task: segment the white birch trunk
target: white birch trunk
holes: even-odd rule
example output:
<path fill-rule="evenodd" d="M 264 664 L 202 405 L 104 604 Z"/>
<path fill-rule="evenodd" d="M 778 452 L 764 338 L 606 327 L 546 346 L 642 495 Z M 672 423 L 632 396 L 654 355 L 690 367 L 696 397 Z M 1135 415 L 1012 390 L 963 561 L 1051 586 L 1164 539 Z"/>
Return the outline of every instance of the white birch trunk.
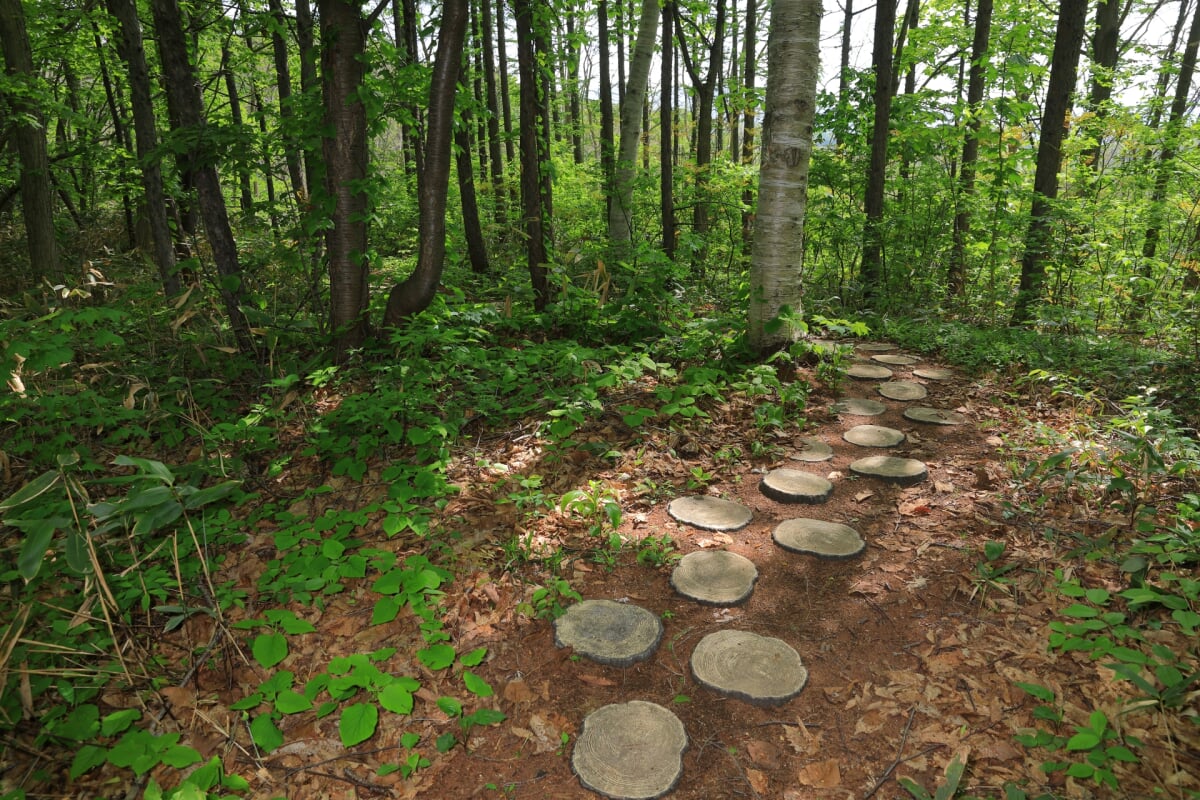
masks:
<path fill-rule="evenodd" d="M 643 0 L 642 12 L 623 103 L 620 110 L 619 149 L 613 185 L 614 196 L 610 205 L 608 222 L 609 236 L 612 243 L 618 245 L 629 245 L 632 237 L 631 221 L 633 189 L 636 177 L 636 162 L 642 119 L 642 113 L 654 51 L 660 6 L 658 0 Z"/>

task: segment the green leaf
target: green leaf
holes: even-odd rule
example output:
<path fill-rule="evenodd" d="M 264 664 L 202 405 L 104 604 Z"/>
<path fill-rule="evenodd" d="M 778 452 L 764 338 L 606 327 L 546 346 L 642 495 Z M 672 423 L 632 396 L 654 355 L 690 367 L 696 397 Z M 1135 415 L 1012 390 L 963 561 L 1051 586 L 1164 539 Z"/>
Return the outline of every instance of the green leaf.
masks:
<path fill-rule="evenodd" d="M 1129 763 L 1137 763 L 1140 759 L 1128 748 L 1121 745 L 1114 745 L 1104 749 L 1109 759 Z"/>
<path fill-rule="evenodd" d="M 265 616 L 268 622 L 278 625 L 285 633 L 295 635 L 315 632 L 315 627 L 309 622 L 298 617 L 293 611 L 282 609 L 270 609 L 265 612 Z"/>
<path fill-rule="evenodd" d="M 101 735 L 108 737 L 114 736 L 127 730 L 133 722 L 141 718 L 141 710 L 134 708 L 116 711 L 105 716 L 101 724 Z"/>
<path fill-rule="evenodd" d="M 1104 605 L 1110 600 L 1110 593 L 1106 590 L 1098 588 L 1086 590 L 1085 595 L 1088 601 L 1096 605 Z"/>
<path fill-rule="evenodd" d="M 378 695 L 379 704 L 388 711 L 403 715 L 411 713 L 414 706 L 413 693 L 398 682 L 393 682 L 381 690 Z"/>
<path fill-rule="evenodd" d="M 464 682 L 468 691 L 479 697 L 491 697 L 494 693 L 492 687 L 484 680 L 469 670 L 464 670 L 463 675 Z"/>
<path fill-rule="evenodd" d="M 427 667 L 432 670 L 444 669 L 453 664 L 456 655 L 453 646 L 442 644 L 435 644 L 428 648 L 417 650 L 418 659 Z"/>
<path fill-rule="evenodd" d="M 505 714 L 499 710 L 487 708 L 483 708 L 477 710 L 466 719 L 470 724 L 483 726 L 501 723 L 507 718 Z"/>
<path fill-rule="evenodd" d="M 1044 702 L 1052 702 L 1055 698 L 1055 693 L 1050 689 L 1045 686 L 1017 681 L 1015 685 L 1022 690 L 1034 698 Z"/>
<path fill-rule="evenodd" d="M 1096 732 L 1089 730 L 1083 730 L 1068 739 L 1065 748 L 1069 751 L 1091 750 L 1101 743 L 1101 737 Z"/>
<path fill-rule="evenodd" d="M 374 735 L 378 722 L 378 707 L 371 703 L 357 703 L 344 708 L 339 721 L 339 735 L 344 746 L 349 747 L 361 743 Z"/>
<path fill-rule="evenodd" d="M 397 616 L 403 603 L 393 595 L 385 595 L 376 602 L 373 611 L 371 621 L 371 625 L 385 624 L 394 620 Z"/>
<path fill-rule="evenodd" d="M 163 763 L 176 768 L 183 768 L 199 762 L 202 758 L 198 751 L 190 747 L 182 745 L 173 745 L 162 754 L 161 759 Z"/>
<path fill-rule="evenodd" d="M 420 737 L 417 733 L 407 732 L 400 736 L 400 745 L 406 749 L 410 749 L 416 746 L 420 742 Z"/>
<path fill-rule="evenodd" d="M 163 483 L 171 486 L 175 479 L 173 473 L 160 461 L 123 455 L 119 455 L 111 462 L 117 466 L 123 466 L 136 467 L 142 474 L 155 477 Z"/>
<path fill-rule="evenodd" d="M 449 716 L 454 717 L 459 717 L 462 713 L 462 705 L 457 699 L 447 696 L 441 696 L 436 702 L 437 706 L 445 713 Z"/>
<path fill-rule="evenodd" d="M 54 735 L 77 741 L 81 741 L 92 738 L 100 729 L 99 710 L 96 705 L 90 703 L 76 707 L 61 721 L 54 725 L 53 730 Z"/>
<path fill-rule="evenodd" d="M 376 771 L 376 775 L 382 777 L 393 773 L 400 769 L 400 765 L 396 763 L 383 763 Z"/>
<path fill-rule="evenodd" d="M 1078 618 L 1091 618 L 1096 617 L 1099 613 L 1097 609 L 1093 607 L 1081 604 L 1073 604 L 1062 610 L 1063 615 Z"/>
<path fill-rule="evenodd" d="M 455 734 L 451 733 L 444 733 L 436 738 L 435 746 L 438 752 L 443 754 L 450 751 L 457 743 L 457 738 Z"/>
<path fill-rule="evenodd" d="M 275 707 L 278 712 L 285 714 L 291 714 L 305 711 L 311 709 L 313 705 L 311 700 L 304 695 L 293 690 L 286 690 L 276 695 L 275 700 Z"/>
<path fill-rule="evenodd" d="M 24 580 L 29 581 L 36 577 L 41 568 L 55 532 L 61 523 L 70 523 L 66 518 L 54 517 L 29 522 L 21 525 L 25 532 L 25 536 L 18 558 L 18 572 Z"/>
<path fill-rule="evenodd" d="M 288 646 L 286 637 L 279 633 L 272 632 L 256 636 L 252 644 L 252 653 L 254 657 L 263 668 L 269 669 L 284 660 L 288 654 Z"/>
<path fill-rule="evenodd" d="M 58 470 L 49 470 L 35 478 L 4 500 L 0 501 L 0 513 L 8 512 L 30 502 L 51 489 L 58 482 L 59 474 Z"/>
<path fill-rule="evenodd" d="M 103 764 L 107 759 L 108 749 L 94 745 L 88 744 L 79 748 L 76 752 L 69 769 L 69 776 L 71 780 L 75 780 L 98 765 Z"/>
<path fill-rule="evenodd" d="M 1180 685 L 1184 679 L 1183 674 L 1175 666 L 1164 664 L 1155 667 L 1155 674 L 1159 682 L 1168 689 L 1174 688 Z"/>
<path fill-rule="evenodd" d="M 283 744 L 284 737 L 270 714 L 263 714 L 254 718 L 250 724 L 250 730 L 254 743 L 264 752 L 269 753 L 276 749 Z"/>
<path fill-rule="evenodd" d="M 1098 735 L 1102 736 L 1108 726 L 1108 721 L 1104 712 L 1098 710 L 1092 712 L 1089 717 L 1089 728 Z"/>
<path fill-rule="evenodd" d="M 189 495 L 184 502 L 184 507 L 188 510 L 193 510 L 225 498 L 227 496 L 241 485 L 241 481 L 235 480 L 228 480 L 197 491 Z"/>
<path fill-rule="evenodd" d="M 263 702 L 264 696 L 262 692 L 255 692 L 237 701 L 230 705 L 230 710 L 247 710 L 254 709 Z"/>
<path fill-rule="evenodd" d="M 459 656 L 459 661 L 463 666 L 470 667 L 480 665 L 486 656 L 487 652 L 487 647 L 480 647 L 466 654 Z"/>

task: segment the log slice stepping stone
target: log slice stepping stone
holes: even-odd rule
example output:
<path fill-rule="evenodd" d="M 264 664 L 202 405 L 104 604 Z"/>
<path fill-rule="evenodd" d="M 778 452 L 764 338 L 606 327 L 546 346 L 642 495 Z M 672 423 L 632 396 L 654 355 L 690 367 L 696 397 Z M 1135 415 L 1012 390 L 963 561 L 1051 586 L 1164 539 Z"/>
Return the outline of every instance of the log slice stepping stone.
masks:
<path fill-rule="evenodd" d="M 831 482 L 819 476 L 793 469 L 781 468 L 767 472 L 760 483 L 760 491 L 766 496 L 779 502 L 788 503 L 807 503 L 811 504 L 822 503 L 829 499 L 833 489 Z"/>
<path fill-rule="evenodd" d="M 924 386 L 910 381 L 892 381 L 879 385 L 878 390 L 880 394 L 890 399 L 903 401 L 923 399 L 928 393 Z"/>
<path fill-rule="evenodd" d="M 855 426 L 843 433 L 843 439 L 852 444 L 867 447 L 893 447 L 903 442 L 906 438 L 904 432 L 888 427 L 867 424 Z"/>
<path fill-rule="evenodd" d="M 936 367 L 921 367 L 913 370 L 913 374 L 918 377 L 930 380 L 941 381 L 949 380 L 956 376 L 953 370 Z"/>
<path fill-rule="evenodd" d="M 779 705 L 798 695 L 807 682 L 808 672 L 796 650 L 781 640 L 740 630 L 721 630 L 704 637 L 694 650 L 690 660 L 692 673 L 699 683 L 719 693 L 763 705 Z"/>
<path fill-rule="evenodd" d="M 913 356 L 894 354 L 871 355 L 871 360 L 884 364 L 896 366 L 906 366 L 919 363 L 920 359 Z"/>
<path fill-rule="evenodd" d="M 657 648 L 663 633 L 662 623 L 656 615 L 638 606 L 602 599 L 580 601 L 571 607 L 554 622 L 556 647 L 573 647 L 575 652 L 598 663 L 612 666 L 625 667 L 649 657 Z"/>
<path fill-rule="evenodd" d="M 866 352 L 889 352 L 897 349 L 896 345 L 888 343 L 863 343 L 858 345 L 858 348 Z"/>
<path fill-rule="evenodd" d="M 844 524 L 809 518 L 788 519 L 779 524 L 773 532 L 773 538 L 777 545 L 788 551 L 804 554 L 809 554 L 831 559 L 846 559 L 857 555 L 865 549 L 866 543 L 857 531 Z"/>
<path fill-rule="evenodd" d="M 942 410 L 929 407 L 915 406 L 905 409 L 903 416 L 908 419 L 918 422 L 948 426 L 965 424 L 968 420 L 966 416 L 958 412 Z"/>
<path fill-rule="evenodd" d="M 672 587 L 681 595 L 704 604 L 724 606 L 738 605 L 749 598 L 758 576 L 757 568 L 752 561 L 738 554 L 722 550 L 700 550 L 685 555 L 674 568 L 670 580 Z"/>
<path fill-rule="evenodd" d="M 889 369 L 879 365 L 863 363 L 857 363 L 852 365 L 848 368 L 846 373 L 849 377 L 862 380 L 885 380 L 892 377 L 893 372 Z"/>
<path fill-rule="evenodd" d="M 572 768 L 585 787 L 607 797 L 622 800 L 647 800 L 660 797 L 673 789 L 683 772 L 682 754 L 689 745 L 684 725 L 673 713 L 655 703 L 635 700 L 626 703 L 603 706 L 585 717 L 572 754 Z"/>
<path fill-rule="evenodd" d="M 854 461 L 849 466 L 850 471 L 861 476 L 873 477 L 903 486 L 913 485 L 926 479 L 928 475 L 927 467 L 924 463 L 916 459 L 885 456 L 871 456 Z"/>
<path fill-rule="evenodd" d="M 833 450 L 827 443 L 816 437 L 805 437 L 800 440 L 801 449 L 790 457 L 794 460 L 806 462 L 819 462 L 829 460 L 833 457 Z"/>
<path fill-rule="evenodd" d="M 735 502 L 706 495 L 695 495 L 674 499 L 668 505 L 667 510 L 669 515 L 676 520 L 700 529 L 714 531 L 734 531 L 746 526 L 753 516 L 750 509 Z"/>
<path fill-rule="evenodd" d="M 835 413 L 862 416 L 876 416 L 887 412 L 887 406 L 877 400 L 862 398 L 846 398 L 833 405 L 832 409 Z"/>

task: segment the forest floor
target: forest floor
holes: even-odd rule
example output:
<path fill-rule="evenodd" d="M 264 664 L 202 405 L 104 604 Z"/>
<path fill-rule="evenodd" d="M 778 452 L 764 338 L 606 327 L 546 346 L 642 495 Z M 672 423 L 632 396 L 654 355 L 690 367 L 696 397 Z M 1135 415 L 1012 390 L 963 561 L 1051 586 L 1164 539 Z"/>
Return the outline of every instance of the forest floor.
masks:
<path fill-rule="evenodd" d="M 267 679 L 239 632 L 184 685 L 163 691 L 169 724 L 204 756 L 224 755 L 227 770 L 249 778 L 253 798 L 587 798 L 571 767 L 571 750 L 586 715 L 603 705 L 637 699 L 655 702 L 677 714 L 690 737 L 675 798 L 909 798 L 896 779 L 907 776 L 933 792 L 954 757 L 967 764 L 963 793 L 998 798 L 1009 781 L 1033 797 L 1045 792 L 1061 797 L 1117 797 L 1110 789 L 1039 768 L 1052 754 L 1018 745 L 1013 735 L 1050 724 L 1033 716 L 1040 702 L 1015 685 L 1019 681 L 1053 690 L 1068 736 L 1098 708 L 1126 735 L 1147 742 L 1141 764 L 1114 766 L 1124 797 L 1181 797 L 1200 788 L 1197 737 L 1150 709 L 1122 715 L 1122 692 L 1129 689 L 1085 653 L 1049 651 L 1046 626 L 1068 602 L 1055 587 L 1072 576 L 1085 585 L 1120 590 L 1122 577 L 1112 565 L 1070 552 L 1070 543 L 1044 535 L 1051 527 L 1095 536 L 1121 520 L 1104 508 L 1082 507 L 1065 494 L 1041 504 L 1036 515 L 1019 513 L 1027 488 L 1017 479 L 1032 421 L 1069 426 L 1070 408 L 1018 404 L 1007 386 L 963 375 L 927 384 L 929 399 L 914 404 L 961 411 L 970 422 L 954 428 L 919 424 L 901 417 L 906 403 L 890 401 L 880 417 L 839 416 L 829 408 L 840 397 L 874 397 L 878 382 L 847 380 L 834 392 L 803 372 L 813 386 L 804 427 L 777 431 L 775 451 L 763 459 L 747 456 L 754 406 L 744 398 L 710 408 L 711 419 L 683 431 L 644 427 L 635 438 L 618 414 L 608 415 L 575 436 L 607 443 L 609 457 L 542 451 L 529 427 L 487 432 L 457 455 L 449 479 L 462 490 L 440 512 L 439 529 L 464 533 L 450 548 L 412 537 L 387 538 L 376 523 L 361 530 L 363 545 L 426 556 L 455 573 L 445 589 L 443 621 L 458 652 L 486 646 L 488 658 L 472 670 L 496 691 L 487 701 L 507 716 L 501 723 L 470 728 L 459 745 L 439 755 L 431 745 L 440 734 L 461 731 L 436 700 L 461 691 L 461 678 L 423 667 L 414 654 L 423 645 L 415 618 L 404 611 L 391 623 L 372 625 L 370 579 L 316 606 L 291 606 L 316 632 L 293 638 L 284 667 L 302 684 L 336 657 L 398 647 L 379 669 L 420 679 L 415 708 L 401 726 L 382 720 L 375 737 L 349 750 L 339 742 L 337 715 L 290 714 L 280 722 L 286 743 L 269 754 L 258 753 L 234 704 Z M 555 646 L 552 619 L 532 612 L 532 591 L 555 584 L 552 566 L 579 596 L 633 602 L 659 615 L 666 631 L 650 659 L 626 668 L 601 666 Z M 811 674 L 801 695 L 779 706 L 761 707 L 724 697 L 696 684 L 688 658 L 702 636 L 728 627 L 783 639 L 797 650 Z M 726 548 L 754 561 L 760 576 L 750 600 L 732 609 L 699 605 L 674 593 L 660 539 L 666 535 L 678 556 L 701 548 Z M 538 475 L 547 497 L 579 487 L 602 487 L 622 505 L 619 552 L 590 537 L 586 522 L 560 509 L 505 502 L 518 478 Z M 904 489 L 850 474 L 848 463 L 866 453 L 841 439 L 842 431 L 864 422 L 902 429 L 909 439 L 889 453 L 924 460 L 930 477 Z M 863 555 L 838 562 L 785 552 L 771 541 L 774 525 L 796 515 L 849 523 L 868 541 Z M 754 511 L 751 525 L 728 534 L 694 530 L 669 518 L 665 507 L 672 498 L 701 491 L 735 500 Z M 783 465 L 829 477 L 835 488 L 830 501 L 816 506 L 787 506 L 766 498 L 757 488 L 763 471 Z M 290 481 L 327 481 L 335 489 L 291 510 L 316 517 L 326 507 L 368 503 L 380 487 L 331 478 L 297 458 Z M 252 588 L 274 554 L 270 529 L 262 528 L 214 579 Z M 212 638 L 212 620 L 199 615 L 161 642 L 165 656 L 181 660 Z M 376 774 L 381 764 L 403 760 L 402 734 L 419 733 L 428 763 L 409 776 Z M 67 790 L 75 797 L 120 796 L 106 767 Z M 811 435 L 833 445 L 832 461 L 804 465 L 789 459 Z M 985 559 L 987 543 L 1004 543 L 1003 557 Z"/>

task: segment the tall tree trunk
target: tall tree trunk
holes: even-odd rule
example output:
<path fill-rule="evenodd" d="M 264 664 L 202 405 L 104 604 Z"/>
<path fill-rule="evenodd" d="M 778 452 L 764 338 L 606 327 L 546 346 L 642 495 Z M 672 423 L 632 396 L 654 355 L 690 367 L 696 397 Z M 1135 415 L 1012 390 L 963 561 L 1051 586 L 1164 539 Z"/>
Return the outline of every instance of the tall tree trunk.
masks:
<path fill-rule="evenodd" d="M 497 87 L 494 37 L 491 6 L 491 0 L 481 0 L 481 19 L 487 118 L 489 160 L 491 169 L 490 181 L 493 195 L 494 218 L 497 225 L 502 231 L 506 224 L 504 178 L 504 166 L 501 157 L 500 117 L 501 113 Z"/>
<path fill-rule="evenodd" d="M 238 135 L 244 135 L 245 131 L 240 94 L 235 75 L 230 65 L 231 53 L 227 42 L 223 42 L 221 50 L 221 72 L 225 80 L 231 123 Z M 253 199 L 251 187 L 249 162 L 245 155 L 240 152 L 234 156 L 235 169 L 238 175 L 240 209 L 244 215 L 250 215 L 253 207 Z"/>
<path fill-rule="evenodd" d="M 1029 322 L 1036 304 L 1040 302 L 1045 276 L 1045 263 L 1052 225 L 1051 206 L 1058 193 L 1058 172 L 1061 166 L 1061 146 L 1067 130 L 1067 118 L 1077 78 L 1077 69 L 1086 26 L 1088 0 L 1061 0 L 1043 116 L 1034 181 L 1030 223 L 1026 236 L 1018 291 L 1010 324 L 1019 325 Z"/>
<path fill-rule="evenodd" d="M 736 105 L 731 102 L 731 95 L 741 96 L 741 88 L 739 70 L 742 65 L 739 56 L 738 46 L 740 33 L 737 0 L 731 0 L 730 17 L 730 53 L 729 57 L 730 71 L 728 88 L 721 93 L 725 125 L 729 131 L 729 161 L 734 164 L 740 155 L 739 113 Z"/>
<path fill-rule="evenodd" d="M 471 267 L 476 274 L 486 274 L 490 268 L 479 216 L 478 205 L 472 170 L 471 151 L 471 138 L 466 126 L 469 116 L 464 111 L 461 126 L 456 127 L 454 134 L 456 169 L 465 238 Z"/>
<path fill-rule="evenodd" d="M 839 76 L 837 104 L 839 120 L 848 112 L 849 104 L 850 56 L 853 19 L 855 15 L 853 0 L 844 0 L 844 10 L 840 41 Z M 844 125 L 837 125 L 834 130 L 836 135 L 842 131 Z M 840 146 L 845 143 L 838 138 L 835 143 Z"/>
<path fill-rule="evenodd" d="M 619 150 L 614 181 L 614 193 L 609 208 L 609 236 L 612 243 L 620 251 L 626 250 L 632 239 L 632 209 L 633 189 L 637 172 L 636 162 L 637 150 L 650 69 L 653 57 L 659 13 L 658 0 L 644 0 L 639 23 L 637 40 L 630 64 L 629 83 L 624 92 L 625 101 L 621 106 Z"/>
<path fill-rule="evenodd" d="M 768 37 L 768 71 L 758 209 L 751 266 L 748 335 L 749 347 L 762 354 L 787 346 L 802 333 L 788 323 L 772 324 L 782 314 L 800 315 L 803 292 L 804 226 L 819 62 L 821 6 L 819 0 L 774 0 Z"/>
<path fill-rule="evenodd" d="M 317 74 L 317 61 L 318 55 L 314 40 L 314 21 L 309 0 L 295 0 L 297 42 L 300 59 L 300 82 L 302 95 L 316 94 L 319 90 L 319 82 Z M 318 155 L 311 149 L 305 149 L 304 156 L 305 184 L 308 188 L 310 195 L 320 180 L 320 174 L 317 168 Z M 320 258 L 314 258 L 315 268 Z"/>
<path fill-rule="evenodd" d="M 14 86 L 25 90 L 8 93 L 6 100 L 14 112 L 13 133 L 21 165 L 20 184 L 23 217 L 32 274 L 60 283 L 64 275 L 54 228 L 52 185 L 44 119 L 37 100 L 38 94 L 34 85 L 37 78 L 21 0 L 0 0 L 0 44 L 5 60 L 5 71 Z"/>
<path fill-rule="evenodd" d="M 167 203 L 164 194 L 160 160 L 157 155 L 158 140 L 150 80 L 144 49 L 142 31 L 135 0 L 107 0 L 108 11 L 117 21 L 119 30 L 118 53 L 126 65 L 131 97 L 133 121 L 136 137 L 136 153 L 140 166 L 140 173 L 145 205 L 143 211 L 150 230 L 153 260 L 158 269 L 166 295 L 172 297 L 181 291 L 180 279 L 176 272 L 176 261 L 167 212 Z"/>
<path fill-rule="evenodd" d="M 419 24 L 416 0 L 392 0 L 401 4 L 400 55 L 402 67 L 407 68 L 417 64 L 419 59 L 418 40 L 418 30 Z M 424 142 L 425 126 L 424 111 L 415 102 L 408 110 L 411 121 L 408 125 L 407 138 L 411 148 L 411 161 L 417 180 L 418 188 L 423 180 L 425 161 Z"/>
<path fill-rule="evenodd" d="M 273 23 L 271 30 L 272 50 L 276 79 L 276 93 L 278 98 L 284 155 L 291 187 L 291 192 L 299 208 L 308 204 L 308 188 L 302 165 L 302 155 L 301 146 L 295 128 L 291 75 L 289 63 L 289 51 L 282 32 L 286 29 L 286 20 L 281 0 L 268 0 Z"/>
<path fill-rule="evenodd" d="M 218 174 L 216 148 L 207 135 L 199 80 L 188 54 L 181 13 L 177 0 L 151 0 L 159 48 L 159 59 L 163 69 L 168 95 L 173 97 L 183 129 L 195 144 L 191 155 L 199 208 L 206 236 L 219 277 L 218 289 L 239 349 L 246 354 L 255 354 L 256 348 L 241 306 L 244 291 L 243 276 Z"/>
<path fill-rule="evenodd" d="M 892 38 L 895 25 L 895 0 L 879 0 L 876 7 L 872 67 L 875 79 L 874 94 L 874 114 L 871 141 L 870 163 L 864 197 L 865 218 L 860 279 L 863 300 L 866 305 L 872 304 L 883 280 L 883 251 L 882 230 L 892 92 Z"/>
<path fill-rule="evenodd" d="M 463 48 L 469 17 L 469 0 L 444 0 L 439 30 L 438 47 L 431 79 L 427 121 L 428 135 L 425 150 L 425 173 L 419 189 L 419 246 L 417 267 L 409 277 L 390 290 L 384 318 L 385 327 L 397 327 L 413 315 L 427 308 L 435 296 L 442 274 L 445 255 L 445 221 L 450 169 L 451 143 L 453 135 L 455 99 L 463 56 Z M 470 160 L 469 151 L 466 156 L 468 174 Z"/>
<path fill-rule="evenodd" d="M 612 214 L 616 152 L 615 126 L 610 67 L 610 45 L 611 37 L 608 25 L 607 8 L 608 0 L 597 0 L 599 67 L 600 137 L 600 162 L 604 196 L 606 200 L 605 223 Z"/>
<path fill-rule="evenodd" d="M 520 93 L 521 198 L 524 217 L 523 224 L 527 242 L 527 262 L 534 294 L 535 309 L 542 312 L 549 304 L 549 290 L 547 274 L 548 252 L 548 211 L 544 189 L 545 177 L 542 170 L 548 170 L 548 147 L 543 145 L 549 115 L 546 105 L 549 99 L 538 57 L 537 39 L 542 21 L 535 18 L 536 13 L 531 0 L 514 0 L 514 15 L 516 23 Z"/>
<path fill-rule="evenodd" d="M 1088 106 L 1096 118 L 1089 125 L 1094 131 L 1094 143 L 1085 155 L 1085 160 L 1091 163 L 1094 173 L 1099 174 L 1103 168 L 1104 137 L 1102 121 L 1108 116 L 1108 102 L 1112 97 L 1114 73 L 1118 63 L 1121 8 L 1121 0 L 1099 0 L 1096 9 L 1096 26 L 1092 38 L 1092 78 Z"/>
<path fill-rule="evenodd" d="M 743 137 L 740 158 L 743 166 L 748 167 L 753 164 L 754 158 L 755 124 L 757 113 L 757 105 L 754 100 L 755 94 L 757 64 L 756 60 L 757 42 L 757 0 L 747 0 L 745 23 L 745 42 L 743 48 L 745 61 L 744 72 L 744 86 L 746 98 L 743 121 Z M 742 195 L 742 248 L 744 253 L 751 254 L 754 213 L 754 192 L 752 186 L 746 185 Z"/>
<path fill-rule="evenodd" d="M 127 153 L 134 153 L 135 147 L 132 134 L 123 113 L 124 102 L 112 80 L 107 62 L 106 49 L 94 17 L 91 21 L 93 32 L 93 39 L 98 60 L 109 114 L 113 124 L 115 136 Z M 133 204 L 128 190 L 122 190 L 122 201 L 128 241 L 130 249 L 141 247 L 145 250 L 152 250 L 151 243 L 138 240 L 138 227 Z M 128 175 L 123 168 L 123 175 Z"/>
<path fill-rule="evenodd" d="M 717 74 L 722 70 L 725 22 L 727 13 L 727 0 L 716 0 L 713 37 L 709 49 L 707 74 L 701 79 L 698 65 L 694 62 L 681 37 L 680 44 L 680 54 L 692 80 L 697 95 L 695 164 L 696 170 L 696 191 L 697 199 L 693 207 L 693 232 L 702 238 L 707 232 L 709 225 L 709 204 L 703 199 L 706 195 L 712 148 L 712 121 Z M 677 20 L 680 11 L 676 5 Z"/>
<path fill-rule="evenodd" d="M 509 83 L 507 48 L 505 31 L 504 0 L 497 0 L 497 14 L 496 18 L 497 34 L 497 48 L 500 82 L 500 93 L 502 102 L 506 163 L 511 164 L 517 160 L 515 150 L 512 121 L 511 98 Z"/>
<path fill-rule="evenodd" d="M 662 44 L 660 62 L 660 190 L 663 239 L 663 251 L 668 259 L 675 260 L 676 221 L 674 204 L 672 142 L 674 136 L 673 127 L 674 110 L 672 102 L 672 78 L 674 67 L 672 24 L 672 14 L 669 2 L 662 4 Z"/>
<path fill-rule="evenodd" d="M 971 226 L 971 214 L 976 192 L 975 182 L 979 148 L 979 134 L 981 127 L 980 113 L 985 87 L 986 65 L 988 57 L 993 6 L 993 0 L 979 0 L 974 27 L 967 93 L 965 131 L 958 185 L 953 233 L 953 246 L 947 276 L 947 294 L 951 297 L 959 297 L 965 288 L 966 270 L 966 245 Z"/>

